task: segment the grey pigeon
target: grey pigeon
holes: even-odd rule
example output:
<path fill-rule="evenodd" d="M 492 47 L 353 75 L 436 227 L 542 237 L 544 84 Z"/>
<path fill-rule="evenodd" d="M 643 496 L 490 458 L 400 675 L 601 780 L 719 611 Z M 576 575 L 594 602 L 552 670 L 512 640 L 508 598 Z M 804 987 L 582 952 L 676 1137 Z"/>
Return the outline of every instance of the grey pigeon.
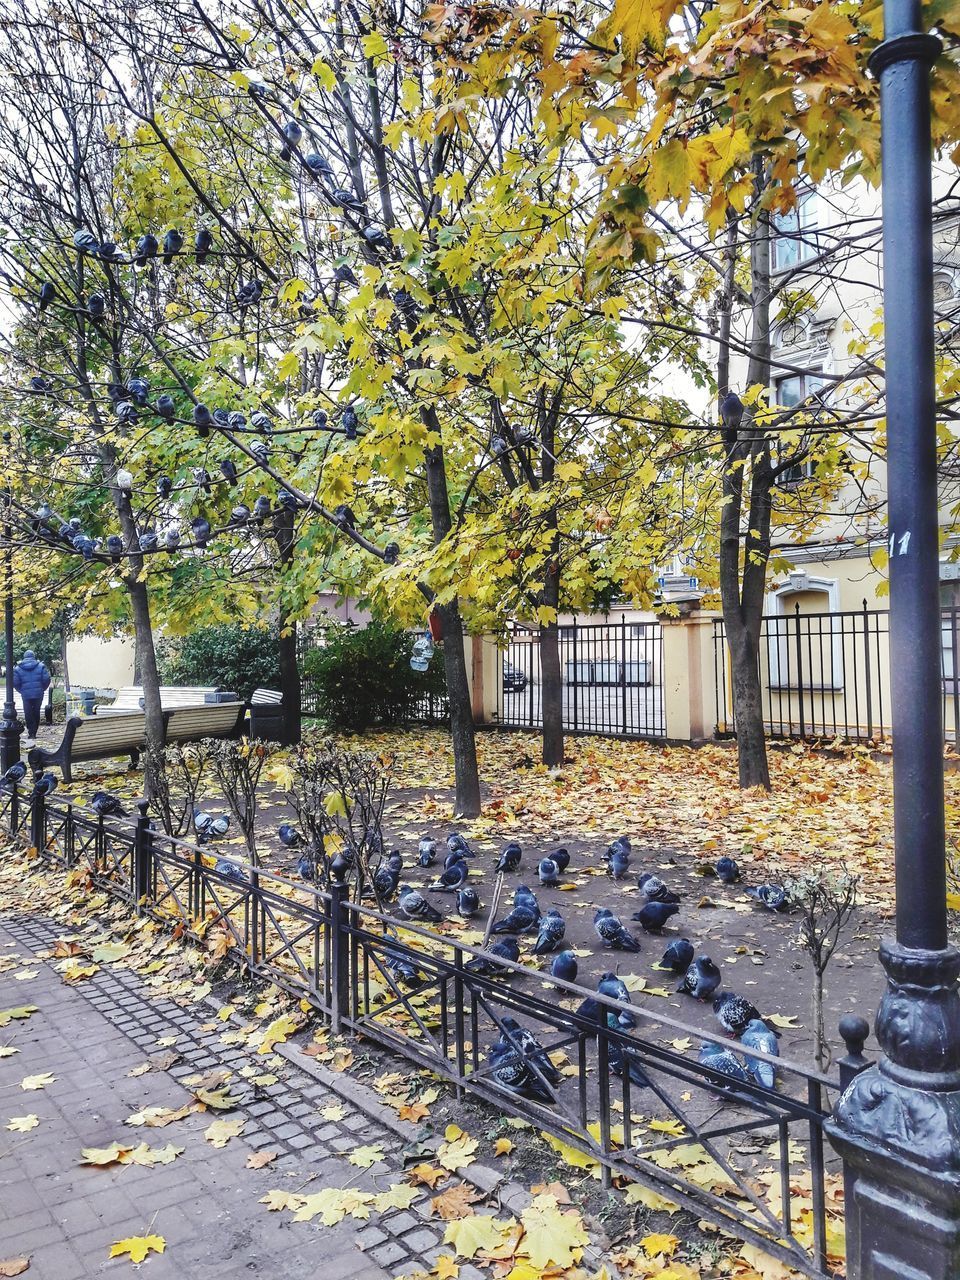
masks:
<path fill-rule="evenodd" d="M 686 938 L 678 938 L 669 943 L 659 963 L 660 969 L 667 969 L 678 974 L 686 973 L 694 959 L 694 949 L 692 943 Z"/>
<path fill-rule="evenodd" d="M 730 992 L 725 992 L 716 996 L 713 1002 L 714 1013 L 721 1025 L 730 1035 L 739 1037 L 751 1021 L 760 1019 L 760 1013 L 753 1004 L 743 996 Z"/>
<path fill-rule="evenodd" d="M 763 1052 L 773 1057 L 779 1057 L 779 1051 L 777 1037 L 761 1019 L 751 1019 L 742 1033 L 740 1038 L 745 1047 Z M 771 1090 L 775 1087 L 776 1071 L 774 1064 L 747 1057 L 744 1061 L 748 1073 L 764 1088 Z"/>
<path fill-rule="evenodd" d="M 565 934 L 565 921 L 560 911 L 552 907 L 539 921 L 538 934 L 534 949 L 535 954 L 544 954 L 557 950 Z"/>
<path fill-rule="evenodd" d="M 730 1050 L 712 1041 L 704 1041 L 701 1046 L 699 1057 L 699 1062 L 717 1072 L 721 1073 L 737 1083 L 749 1083 L 749 1078 L 740 1059 Z"/>
<path fill-rule="evenodd" d="M 676 903 L 666 903 L 658 901 L 647 902 L 638 912 L 633 914 L 632 919 L 638 921 L 646 932 L 659 934 L 665 924 L 671 916 L 679 912 L 680 908 Z"/>
<path fill-rule="evenodd" d="M 778 912 L 784 912 L 789 910 L 790 904 L 787 894 L 783 886 L 771 883 L 746 888 L 745 892 L 771 911 Z"/>
<path fill-rule="evenodd" d="M 687 970 L 677 988 L 678 993 L 688 994 L 699 1000 L 710 999 L 721 983 L 721 972 L 709 956 L 698 956 Z"/>
<path fill-rule="evenodd" d="M 408 919 L 415 920 L 419 922 L 438 923 L 443 919 L 442 914 L 417 890 L 409 886 L 401 886 L 398 902 L 401 911 Z"/>
<path fill-rule="evenodd" d="M 522 856 L 521 846 L 516 842 L 509 842 L 503 849 L 494 871 L 501 871 L 512 872 L 519 868 Z"/>
<path fill-rule="evenodd" d="M 640 944 L 625 928 L 620 920 L 609 909 L 601 908 L 595 913 L 594 926 L 595 931 L 605 945 L 613 949 L 634 952 L 640 951 Z"/>
<path fill-rule="evenodd" d="M 184 241 L 182 233 L 176 229 L 169 229 L 165 236 L 163 243 L 163 261 L 166 266 L 172 263 L 173 257 L 181 251 Z"/>
<path fill-rule="evenodd" d="M 519 962 L 519 944 L 515 938 L 508 937 L 496 942 L 479 955 L 465 965 L 466 970 L 479 975 L 490 976 L 504 972 L 499 960 L 504 959 L 515 963 Z M 513 976 L 508 973 L 503 976 Z"/>
<path fill-rule="evenodd" d="M 426 867 L 434 864 L 437 857 L 437 844 L 435 840 L 428 835 L 420 836 L 418 847 L 418 857 L 419 865 Z"/>

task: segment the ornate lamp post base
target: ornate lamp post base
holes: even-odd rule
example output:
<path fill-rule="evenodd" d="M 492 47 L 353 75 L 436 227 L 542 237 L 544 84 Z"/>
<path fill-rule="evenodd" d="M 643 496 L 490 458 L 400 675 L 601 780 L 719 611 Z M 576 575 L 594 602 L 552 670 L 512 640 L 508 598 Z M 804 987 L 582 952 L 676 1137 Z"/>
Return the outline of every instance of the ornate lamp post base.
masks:
<path fill-rule="evenodd" d="M 889 979 L 875 1029 L 885 1057 L 857 1076 L 846 1089 L 825 1129 L 846 1164 L 848 1198 L 846 1206 L 848 1273 L 852 1280 L 953 1280 L 960 1275 L 960 993 L 956 984 L 960 969 L 960 953 L 953 947 L 933 951 L 909 948 L 887 940 L 881 944 L 880 958 Z"/>
<path fill-rule="evenodd" d="M 17 718 L 15 712 L 12 717 L 4 717 L 0 722 L 0 772 L 4 772 L 20 760 L 20 737 L 23 726 Z"/>

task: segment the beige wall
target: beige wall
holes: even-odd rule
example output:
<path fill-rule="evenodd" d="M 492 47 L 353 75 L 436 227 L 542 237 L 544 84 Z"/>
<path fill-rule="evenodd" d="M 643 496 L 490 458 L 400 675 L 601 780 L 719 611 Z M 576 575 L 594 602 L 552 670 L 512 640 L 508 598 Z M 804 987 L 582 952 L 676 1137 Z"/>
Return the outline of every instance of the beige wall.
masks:
<path fill-rule="evenodd" d="M 134 683 L 134 644 L 131 637 L 115 637 L 108 639 L 90 636 L 67 641 L 67 663 L 70 682 L 73 688 L 115 689 Z"/>

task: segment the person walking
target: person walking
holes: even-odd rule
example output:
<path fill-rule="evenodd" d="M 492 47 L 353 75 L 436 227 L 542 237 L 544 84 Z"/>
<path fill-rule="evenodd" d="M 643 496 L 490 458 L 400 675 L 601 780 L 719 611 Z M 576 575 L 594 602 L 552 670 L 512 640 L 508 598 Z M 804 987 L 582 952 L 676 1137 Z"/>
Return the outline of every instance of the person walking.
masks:
<path fill-rule="evenodd" d="M 27 736 L 26 747 L 34 744 L 39 727 L 44 696 L 51 682 L 51 675 L 46 665 L 39 661 L 32 650 L 26 650 L 21 661 L 14 669 L 14 687 L 22 696 Z"/>

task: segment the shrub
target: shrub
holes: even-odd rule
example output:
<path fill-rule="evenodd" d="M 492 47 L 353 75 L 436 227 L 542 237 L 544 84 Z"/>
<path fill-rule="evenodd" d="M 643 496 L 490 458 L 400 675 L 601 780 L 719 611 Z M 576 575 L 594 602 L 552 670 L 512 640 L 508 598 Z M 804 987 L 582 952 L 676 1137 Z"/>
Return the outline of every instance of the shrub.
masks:
<path fill-rule="evenodd" d="M 410 665 L 414 636 L 373 621 L 363 629 L 345 625 L 333 625 L 326 631 L 326 646 L 309 651 L 303 663 L 303 675 L 314 696 L 317 714 L 330 729 L 360 731 L 377 726 L 398 725 L 414 719 L 418 703 L 427 696 L 443 697 L 445 689 L 442 654 L 436 650 L 427 672 L 415 672 Z"/>
<path fill-rule="evenodd" d="M 276 628 L 243 626 L 239 624 L 225 624 L 198 629 L 187 636 L 161 640 L 158 650 L 161 683 L 170 685 L 213 686 L 236 692 L 242 700 L 248 700 L 254 689 L 261 687 L 278 689 L 280 684 L 279 639 Z"/>

